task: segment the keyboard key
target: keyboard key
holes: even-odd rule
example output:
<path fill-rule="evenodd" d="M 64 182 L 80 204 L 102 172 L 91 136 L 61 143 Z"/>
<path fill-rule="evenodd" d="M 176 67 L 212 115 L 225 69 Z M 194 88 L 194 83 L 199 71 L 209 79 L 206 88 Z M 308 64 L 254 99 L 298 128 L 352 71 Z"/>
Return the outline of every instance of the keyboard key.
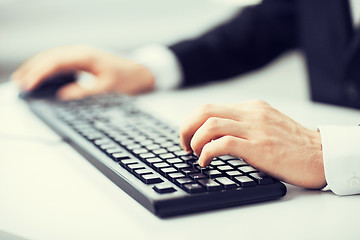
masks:
<path fill-rule="evenodd" d="M 167 141 L 167 138 L 163 137 L 158 138 L 154 139 L 154 142 L 160 144 L 161 144 Z"/>
<path fill-rule="evenodd" d="M 153 153 L 158 155 L 168 153 L 168 151 L 166 149 L 162 148 L 158 149 L 152 151 Z"/>
<path fill-rule="evenodd" d="M 218 157 L 220 159 L 226 161 L 234 159 L 236 159 L 238 158 L 230 155 L 226 155 Z"/>
<path fill-rule="evenodd" d="M 195 162 L 199 159 L 195 156 L 193 155 L 190 155 L 186 156 L 182 156 L 181 159 L 185 161 L 183 162 L 190 163 Z"/>
<path fill-rule="evenodd" d="M 174 146 L 176 145 L 172 146 L 168 148 L 167 147 L 168 151 L 172 152 L 181 151 L 182 150 L 180 146 Z"/>
<path fill-rule="evenodd" d="M 166 153 L 164 154 L 160 154 L 159 157 L 163 159 L 166 159 L 173 158 L 176 156 L 174 154 L 170 153 Z"/>
<path fill-rule="evenodd" d="M 242 166 L 246 166 L 247 164 L 242 160 L 231 160 L 227 162 L 229 164 L 234 167 Z"/>
<path fill-rule="evenodd" d="M 208 191 L 217 191 L 222 189 L 221 185 L 217 182 L 211 179 L 202 179 L 197 181 L 199 182 L 199 183 L 204 186 L 207 190 Z"/>
<path fill-rule="evenodd" d="M 119 163 L 120 165 L 126 168 L 126 165 L 139 163 L 139 160 L 135 159 L 122 159 L 124 160 L 120 160 Z"/>
<path fill-rule="evenodd" d="M 105 144 L 111 143 L 112 141 L 110 139 L 106 138 L 101 138 L 103 139 L 98 139 L 94 141 L 94 144 L 98 146 Z"/>
<path fill-rule="evenodd" d="M 202 167 L 200 166 L 198 162 L 193 162 L 192 165 L 192 167 L 201 171 Z"/>
<path fill-rule="evenodd" d="M 152 167 L 158 170 L 162 168 L 166 168 L 171 166 L 167 163 L 165 162 L 158 162 L 160 163 L 156 163 L 152 164 Z"/>
<path fill-rule="evenodd" d="M 221 178 L 216 178 L 216 181 L 220 183 L 227 191 L 229 189 L 233 189 L 237 188 L 237 184 L 233 181 L 226 177 L 219 177 Z"/>
<path fill-rule="evenodd" d="M 120 153 L 124 152 L 120 147 L 116 147 L 114 148 L 106 149 L 106 151 L 105 149 L 106 153 L 110 155 L 114 153 Z"/>
<path fill-rule="evenodd" d="M 157 192 L 161 194 L 167 193 L 171 193 L 176 191 L 175 187 L 174 189 L 170 184 L 162 183 L 164 184 L 158 184 L 153 187 L 153 189 Z"/>
<path fill-rule="evenodd" d="M 140 177 L 141 175 L 148 174 L 153 174 L 153 171 L 149 169 L 145 168 L 143 169 L 136 169 L 134 172 L 137 177 Z"/>
<path fill-rule="evenodd" d="M 170 165 L 174 166 L 172 165 L 179 163 L 183 163 L 183 161 L 181 159 L 177 158 L 173 158 L 169 159 L 166 159 L 166 163 L 167 161 Z"/>
<path fill-rule="evenodd" d="M 194 168 L 195 168 L 204 173 L 205 171 L 214 170 L 216 169 L 212 166 L 201 167 L 199 164 L 194 164 Z"/>
<path fill-rule="evenodd" d="M 135 154 L 141 154 L 146 153 L 149 151 L 144 148 L 137 148 L 139 149 L 134 149 L 133 152 Z"/>
<path fill-rule="evenodd" d="M 223 166 L 218 166 L 217 169 L 222 172 L 234 170 L 234 168 L 228 165 L 221 165 Z"/>
<path fill-rule="evenodd" d="M 213 178 L 222 177 L 223 175 L 220 171 L 216 170 L 206 170 L 202 172 L 204 173 L 204 174 L 210 178 Z"/>
<path fill-rule="evenodd" d="M 165 168 L 160 168 L 159 172 L 163 175 L 167 176 L 169 173 L 177 172 L 178 171 L 174 168 L 172 167 L 169 167 Z"/>
<path fill-rule="evenodd" d="M 130 150 L 137 149 L 141 148 L 141 145 L 137 144 L 132 144 L 134 145 L 128 145 L 127 148 L 128 149 Z"/>
<path fill-rule="evenodd" d="M 181 170 L 179 169 L 188 168 L 192 167 L 188 164 L 184 163 L 178 163 L 173 165 L 175 168 Z"/>
<path fill-rule="evenodd" d="M 142 174 L 144 175 L 140 175 L 140 179 L 145 183 L 147 184 L 151 184 L 160 183 L 164 181 L 156 175 L 154 174 Z"/>
<path fill-rule="evenodd" d="M 255 181 L 249 177 L 247 176 L 238 176 L 234 178 L 236 182 L 237 181 L 242 187 L 248 187 L 252 186 L 257 185 Z"/>
<path fill-rule="evenodd" d="M 168 177 L 173 180 L 178 178 L 182 178 L 186 177 L 183 173 L 177 172 L 173 172 L 175 173 L 170 173 L 169 172 Z"/>
<path fill-rule="evenodd" d="M 240 167 L 237 169 L 244 173 L 257 172 L 258 172 L 256 169 L 250 166 L 244 166 Z"/>
<path fill-rule="evenodd" d="M 155 157 L 157 158 L 147 158 L 143 160 L 149 165 L 151 165 L 155 163 L 163 162 L 163 160 L 159 158 Z"/>
<path fill-rule="evenodd" d="M 99 145 L 99 148 L 103 150 L 111 149 L 116 147 L 119 146 L 114 143 L 107 143 L 105 144 Z"/>
<path fill-rule="evenodd" d="M 144 165 L 139 163 L 134 163 L 136 164 L 130 164 L 126 165 L 126 169 L 131 172 L 132 172 L 139 169 L 144 169 Z"/>
<path fill-rule="evenodd" d="M 253 172 L 255 173 L 250 173 L 249 176 L 256 180 L 259 185 L 261 185 L 270 184 L 274 182 L 274 180 L 269 176 L 262 172 Z"/>
<path fill-rule="evenodd" d="M 183 187 L 184 190 L 189 193 L 200 193 L 205 191 L 205 190 L 200 184 L 196 183 L 192 183 L 188 184 L 185 184 Z"/>
<path fill-rule="evenodd" d="M 175 178 L 175 183 L 181 186 L 183 186 L 185 184 L 194 183 L 192 179 L 188 178 L 177 178 L 176 180 Z"/>
<path fill-rule="evenodd" d="M 180 150 L 173 153 L 177 156 L 184 156 L 189 155 L 189 153 L 183 150 Z"/>
<path fill-rule="evenodd" d="M 195 180 L 202 179 L 207 179 L 207 176 L 202 173 L 195 173 L 193 174 L 189 174 L 189 178 L 190 177 Z"/>
<path fill-rule="evenodd" d="M 218 166 L 226 164 L 222 161 L 220 160 L 219 160 L 215 160 L 211 162 L 210 165 L 213 166 Z"/>
<path fill-rule="evenodd" d="M 156 144 L 154 144 L 146 146 L 146 149 L 150 150 L 151 152 L 151 150 L 160 149 L 161 148 L 160 145 Z"/>
<path fill-rule="evenodd" d="M 126 140 L 124 141 L 119 142 L 122 143 L 120 144 L 126 147 L 129 146 L 137 144 L 132 140 Z"/>
<path fill-rule="evenodd" d="M 181 172 L 185 173 L 184 174 L 188 176 L 189 175 L 193 173 L 198 173 L 198 170 L 197 170 L 193 168 L 185 168 L 181 169 Z"/>
<path fill-rule="evenodd" d="M 94 141 L 96 140 L 104 137 L 102 134 L 98 133 L 89 133 L 87 134 L 83 134 L 84 136 L 85 137 L 89 140 L 93 142 Z"/>
<path fill-rule="evenodd" d="M 143 159 L 152 158 L 156 156 L 152 153 L 148 153 L 150 152 L 147 153 L 139 154 L 139 157 Z"/>
<path fill-rule="evenodd" d="M 130 159 L 130 156 L 126 153 L 115 153 L 111 155 L 113 160 L 117 162 L 121 161 L 119 160 Z"/>
<path fill-rule="evenodd" d="M 172 142 L 168 141 L 161 144 L 163 147 L 164 147 L 168 148 L 173 146 L 174 144 Z"/>
<path fill-rule="evenodd" d="M 226 175 L 232 179 L 237 176 L 240 176 L 245 175 L 239 171 L 235 170 L 231 171 L 229 171 L 225 172 L 225 176 Z"/>

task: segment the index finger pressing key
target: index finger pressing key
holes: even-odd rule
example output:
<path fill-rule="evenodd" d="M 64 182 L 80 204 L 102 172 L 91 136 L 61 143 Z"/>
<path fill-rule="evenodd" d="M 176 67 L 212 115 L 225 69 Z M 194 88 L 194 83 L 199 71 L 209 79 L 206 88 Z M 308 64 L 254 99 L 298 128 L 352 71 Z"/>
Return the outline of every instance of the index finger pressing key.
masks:
<path fill-rule="evenodd" d="M 180 140 L 182 147 L 185 151 L 192 151 L 190 144 L 192 138 L 196 131 L 205 123 L 208 118 L 213 117 L 218 117 L 231 119 L 235 120 L 239 120 L 241 115 L 240 110 L 234 111 L 234 109 L 228 106 L 224 106 L 209 104 L 207 104 L 194 111 L 194 112 L 190 117 L 185 120 L 181 127 L 179 132 Z"/>

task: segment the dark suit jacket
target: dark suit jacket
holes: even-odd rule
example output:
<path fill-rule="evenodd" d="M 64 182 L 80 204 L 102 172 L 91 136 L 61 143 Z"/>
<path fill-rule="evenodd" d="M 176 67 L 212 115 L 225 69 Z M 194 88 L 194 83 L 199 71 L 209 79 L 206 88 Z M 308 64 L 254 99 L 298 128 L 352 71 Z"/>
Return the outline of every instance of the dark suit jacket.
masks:
<path fill-rule="evenodd" d="M 348 1 L 344 0 L 264 0 L 262 4 L 246 8 L 238 15 L 228 22 L 221 25 L 195 39 L 181 42 L 170 47 L 179 59 L 184 75 L 184 86 L 232 77 L 261 67 L 288 50 L 297 49 L 303 52 L 307 61 L 311 90 L 312 100 L 352 107 L 360 108 L 360 31 L 354 31 Z"/>

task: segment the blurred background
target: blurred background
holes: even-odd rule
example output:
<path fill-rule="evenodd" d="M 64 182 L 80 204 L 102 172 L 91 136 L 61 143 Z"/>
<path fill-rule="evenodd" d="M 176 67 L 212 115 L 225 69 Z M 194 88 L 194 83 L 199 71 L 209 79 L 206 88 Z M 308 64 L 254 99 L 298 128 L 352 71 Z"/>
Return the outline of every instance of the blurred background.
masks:
<path fill-rule="evenodd" d="M 155 43 L 170 44 L 185 38 L 193 37 L 203 32 L 207 29 L 231 17 L 245 5 L 259 2 L 250 0 L 67 0 L 55 1 L 33 0 L 0 0 L 0 83 L 8 80 L 11 73 L 26 59 L 37 52 L 56 46 L 74 44 L 89 44 L 115 52 L 132 49 L 148 43 Z"/>

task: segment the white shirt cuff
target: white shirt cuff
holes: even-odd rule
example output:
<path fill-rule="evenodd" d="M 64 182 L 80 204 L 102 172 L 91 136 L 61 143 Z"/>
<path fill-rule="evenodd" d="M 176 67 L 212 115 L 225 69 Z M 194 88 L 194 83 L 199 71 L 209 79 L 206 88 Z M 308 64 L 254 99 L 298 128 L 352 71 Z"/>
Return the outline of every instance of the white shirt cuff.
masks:
<path fill-rule="evenodd" d="M 180 86 L 182 81 L 182 72 L 178 61 L 174 53 L 169 49 L 162 45 L 152 44 L 154 45 L 149 45 L 139 48 L 132 52 L 130 57 L 135 61 L 143 65 L 149 69 L 153 75 L 155 79 L 155 89 L 160 90 L 167 90 L 176 88 Z"/>
<path fill-rule="evenodd" d="M 337 195 L 343 195 L 360 194 L 360 126 L 321 126 L 319 128 L 321 136 L 325 175 L 328 186 L 327 187 Z"/>

